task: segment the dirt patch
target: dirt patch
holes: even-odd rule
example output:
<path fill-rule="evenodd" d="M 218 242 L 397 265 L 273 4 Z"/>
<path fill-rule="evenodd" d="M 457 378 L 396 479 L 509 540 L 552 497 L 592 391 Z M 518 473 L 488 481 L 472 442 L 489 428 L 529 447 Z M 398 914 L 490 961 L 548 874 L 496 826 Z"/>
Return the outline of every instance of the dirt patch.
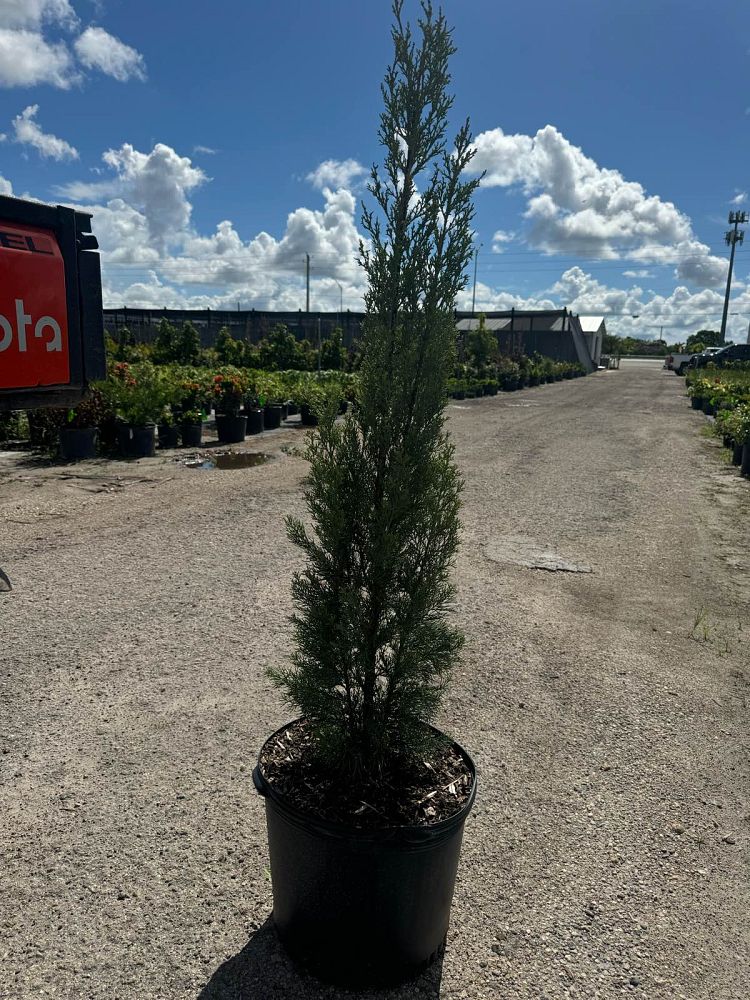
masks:
<path fill-rule="evenodd" d="M 504 563 L 512 563 L 526 568 L 543 570 L 551 572 L 580 573 L 593 573 L 592 567 L 584 562 L 571 560 L 558 554 L 551 548 L 526 537 L 509 535 L 491 539 L 484 545 L 484 552 L 489 560 Z"/>

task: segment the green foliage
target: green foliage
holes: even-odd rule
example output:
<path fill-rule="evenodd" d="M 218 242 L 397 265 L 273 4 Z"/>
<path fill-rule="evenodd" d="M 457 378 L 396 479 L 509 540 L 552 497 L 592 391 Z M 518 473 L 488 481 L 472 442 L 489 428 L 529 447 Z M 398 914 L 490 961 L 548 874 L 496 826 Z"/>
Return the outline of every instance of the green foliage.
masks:
<path fill-rule="evenodd" d="M 685 353 L 699 353 L 707 347 L 718 346 L 722 345 L 721 335 L 720 331 L 705 330 L 701 330 L 696 333 L 688 336 L 685 345 Z"/>
<path fill-rule="evenodd" d="M 321 348 L 321 368 L 328 370 L 342 370 L 346 367 L 347 357 L 347 352 L 343 344 L 343 331 L 337 327 L 332 332 L 331 337 L 323 341 Z"/>
<path fill-rule="evenodd" d="M 0 442 L 23 440 L 28 437 L 28 421 L 25 411 L 0 411 Z"/>
<path fill-rule="evenodd" d="M 484 371 L 488 364 L 498 353 L 497 339 L 494 333 L 486 328 L 486 318 L 484 314 L 480 314 L 478 328 L 468 332 L 466 339 L 466 353 L 470 362 L 478 372 Z"/>
<path fill-rule="evenodd" d="M 305 365 L 304 355 L 295 337 L 284 324 L 276 324 L 270 331 L 267 337 L 262 340 L 259 345 L 259 355 L 260 367 L 267 370 L 276 371 L 291 369 L 302 369 Z"/>
<path fill-rule="evenodd" d="M 201 351 L 201 345 L 199 333 L 195 327 L 190 321 L 186 321 L 181 326 L 174 340 L 174 352 L 172 360 L 185 365 L 195 364 L 199 359 Z"/>
<path fill-rule="evenodd" d="M 223 365 L 242 365 L 244 350 L 244 345 L 240 342 L 234 339 L 228 327 L 224 326 L 219 331 L 214 348 L 218 362 Z"/>
<path fill-rule="evenodd" d="M 644 339 L 629 336 L 621 337 L 611 334 L 606 334 L 603 339 L 602 346 L 602 353 L 611 355 L 628 356 L 644 356 L 663 357 L 670 353 L 678 353 L 682 351 L 682 344 L 669 344 L 662 340 Z"/>
<path fill-rule="evenodd" d="M 96 386 L 108 407 L 127 423 L 136 426 L 142 426 L 157 422 L 163 411 L 165 405 L 169 403 L 172 391 L 169 379 L 153 364 L 146 362 L 136 365 L 130 365 L 125 362 L 115 362 L 109 369 L 107 380 Z"/>
<path fill-rule="evenodd" d="M 227 366 L 213 376 L 211 387 L 212 398 L 217 414 L 228 416 L 238 416 L 248 390 L 248 381 L 241 371 Z"/>
<path fill-rule="evenodd" d="M 175 352 L 175 345 L 177 334 L 176 328 L 165 318 L 159 322 L 157 336 L 153 345 L 153 358 L 156 363 L 168 363 L 174 360 Z"/>
<path fill-rule="evenodd" d="M 377 206 L 362 216 L 370 244 L 359 249 L 368 280 L 359 406 L 335 423 L 335 407 L 329 404 L 308 450 L 311 464 L 306 497 L 314 534 L 295 518 L 288 521 L 289 537 L 308 556 L 306 569 L 294 577 L 292 589 L 296 610 L 293 620 L 297 649 L 291 666 L 271 674 L 308 720 L 323 760 L 363 781 L 374 780 L 398 759 L 428 751 L 434 740 L 426 723 L 434 718 L 463 639 L 447 618 L 447 606 L 453 594 L 450 572 L 458 541 L 461 482 L 443 424 L 446 381 L 455 335 L 453 309 L 471 254 L 472 194 L 478 182 L 461 180 L 473 153 L 468 123 L 461 128 L 451 150 L 444 139 L 450 107 L 448 61 L 454 50 L 444 17 L 424 3 L 418 41 L 401 19 L 402 2 L 395 0 L 394 56 L 385 78 L 379 136 L 386 151 L 383 172 L 373 169 L 369 190 Z"/>
<path fill-rule="evenodd" d="M 90 390 L 86 398 L 73 408 L 67 411 L 66 426 L 79 429 L 100 427 L 108 420 L 114 417 L 114 411 L 102 392 L 100 387 L 94 386 Z"/>
<path fill-rule="evenodd" d="M 689 371 L 686 378 L 687 391 L 690 396 L 708 400 L 717 407 L 715 429 L 718 434 L 727 436 L 736 444 L 743 444 L 750 439 L 750 364 L 746 362 L 740 362 L 720 368 L 709 365 L 703 368 Z"/>

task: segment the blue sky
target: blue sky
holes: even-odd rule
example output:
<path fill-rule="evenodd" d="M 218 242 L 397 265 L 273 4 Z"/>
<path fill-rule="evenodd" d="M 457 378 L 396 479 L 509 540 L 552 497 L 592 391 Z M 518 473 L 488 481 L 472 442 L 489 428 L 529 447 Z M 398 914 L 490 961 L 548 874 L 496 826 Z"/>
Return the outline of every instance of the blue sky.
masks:
<path fill-rule="evenodd" d="M 303 260 L 311 253 L 313 308 L 360 307 L 363 280 L 352 261 L 358 238 L 363 168 L 379 158 L 376 136 L 380 81 L 390 54 L 389 5 L 330 1 L 319 3 L 216 0 L 209 6 L 188 0 L 0 0 L 0 191 L 89 207 L 103 248 L 107 304 L 280 308 L 303 307 Z M 476 163 L 488 172 L 477 197 L 478 305 L 484 309 L 563 304 L 583 313 L 607 312 L 612 330 L 654 337 L 663 323 L 670 340 L 720 320 L 727 252 L 723 239 L 729 209 L 747 207 L 750 115 L 750 15 L 741 0 L 578 0 L 499 3 L 495 0 L 446 0 L 458 50 L 453 63 L 456 121 L 469 114 L 477 141 Z M 749 244 L 738 251 L 731 332 L 743 341 L 750 319 Z"/>

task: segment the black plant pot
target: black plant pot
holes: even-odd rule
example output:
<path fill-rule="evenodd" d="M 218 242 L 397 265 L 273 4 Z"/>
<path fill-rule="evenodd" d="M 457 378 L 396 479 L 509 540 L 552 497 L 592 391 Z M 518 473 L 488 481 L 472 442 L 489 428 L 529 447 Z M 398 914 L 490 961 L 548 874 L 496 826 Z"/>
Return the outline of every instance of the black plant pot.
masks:
<path fill-rule="evenodd" d="M 182 443 L 184 447 L 200 447 L 202 443 L 202 438 L 203 424 L 186 424 L 184 423 L 180 425 L 180 431 L 182 439 Z"/>
<path fill-rule="evenodd" d="M 97 450 L 98 432 L 97 428 L 61 428 L 59 433 L 60 456 L 65 461 L 76 461 L 96 457 Z"/>
<path fill-rule="evenodd" d="M 463 400 L 467 397 L 465 391 L 461 390 L 456 390 L 452 395 L 454 399 L 459 400 Z"/>
<path fill-rule="evenodd" d="M 285 403 L 281 405 L 281 419 L 283 423 L 288 418 L 289 412 L 288 404 Z"/>
<path fill-rule="evenodd" d="M 218 438 L 221 443 L 237 443 L 241 442 L 245 439 L 246 433 L 247 418 L 244 416 L 233 416 L 218 414 L 216 416 L 216 426 Z"/>
<path fill-rule="evenodd" d="M 529 379 L 529 385 L 532 386 L 538 386 L 540 383 L 540 377 L 538 376 L 530 376 Z"/>
<path fill-rule="evenodd" d="M 732 440 L 729 436 L 725 434 L 722 439 L 724 448 L 732 448 Z"/>
<path fill-rule="evenodd" d="M 691 405 L 692 409 L 697 410 L 701 410 L 703 407 L 703 398 L 698 396 L 692 396 L 691 399 Z"/>
<path fill-rule="evenodd" d="M 277 429 L 281 426 L 282 413 L 282 409 L 281 405 L 266 405 L 263 414 L 264 424 L 265 430 L 270 430 Z"/>
<path fill-rule="evenodd" d="M 732 450 L 732 464 L 736 466 L 741 466 L 743 458 L 743 451 L 744 445 L 735 443 L 734 442 Z"/>
<path fill-rule="evenodd" d="M 742 449 L 742 454 L 740 467 L 740 471 L 743 476 L 750 477 L 750 442 L 745 442 Z"/>
<path fill-rule="evenodd" d="M 247 435 L 253 435 L 258 434 L 263 432 L 265 428 L 264 419 L 264 411 L 261 409 L 255 409 L 251 410 L 246 410 L 245 414 L 247 418 Z"/>
<path fill-rule="evenodd" d="M 175 425 L 159 425 L 158 430 L 158 439 L 160 448 L 177 448 L 179 443 L 179 428 Z"/>
<path fill-rule="evenodd" d="M 322 820 L 293 806 L 266 780 L 259 762 L 252 775 L 257 790 L 265 798 L 274 904 L 273 919 L 280 938 L 292 957 L 322 979 L 350 986 L 383 985 L 403 980 L 429 965 L 442 951 L 447 932 L 464 824 L 476 796 L 476 775 L 472 759 L 459 745 L 453 744 L 469 765 L 474 779 L 469 800 L 457 814 L 433 826 L 401 827 L 371 831 Z M 269 738 L 277 739 L 286 726 Z"/>
<path fill-rule="evenodd" d="M 122 423 L 118 428 L 118 445 L 121 452 L 126 458 L 138 458 L 151 457 L 155 454 L 156 438 L 156 426 L 152 424 L 137 426 Z"/>
<path fill-rule="evenodd" d="M 715 406 L 711 402 L 709 398 L 704 398 L 702 407 L 704 414 L 710 416 L 715 414 L 716 410 Z"/>
<path fill-rule="evenodd" d="M 296 403 L 289 401 L 287 404 L 287 418 L 299 414 L 299 408 Z"/>
<path fill-rule="evenodd" d="M 310 408 L 310 407 L 303 404 L 300 409 L 301 421 L 302 425 L 314 427 L 318 425 L 318 418 L 314 412 Z"/>

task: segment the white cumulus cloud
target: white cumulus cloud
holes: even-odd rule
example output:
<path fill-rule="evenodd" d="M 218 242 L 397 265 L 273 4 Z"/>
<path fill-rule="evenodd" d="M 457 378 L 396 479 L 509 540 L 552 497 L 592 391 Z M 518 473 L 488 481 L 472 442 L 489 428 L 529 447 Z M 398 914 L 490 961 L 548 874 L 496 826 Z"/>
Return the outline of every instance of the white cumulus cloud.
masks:
<path fill-rule="evenodd" d="M 145 79 L 145 63 L 141 54 L 100 27 L 90 25 L 74 40 L 72 53 L 67 37 L 60 37 L 62 32 L 70 35 L 80 30 L 80 22 L 69 0 L 0 0 L 0 87 L 28 87 L 45 83 L 65 90 L 83 79 L 82 68 L 98 70 L 122 82 L 133 78 Z"/>
<path fill-rule="evenodd" d="M 619 171 L 600 166 L 552 125 L 547 125 L 534 135 L 506 134 L 499 128 L 480 133 L 475 140 L 477 153 L 471 165 L 472 172 L 486 171 L 482 187 L 520 187 L 527 198 L 525 217 L 528 223 L 527 239 L 532 246 L 546 253 L 574 253 L 583 257 L 611 259 L 624 258 L 650 263 L 674 264 L 676 277 L 698 285 L 715 286 L 722 282 L 726 273 L 726 262 L 710 254 L 709 248 L 695 237 L 689 218 L 672 203 L 647 193 L 640 183 L 626 180 Z"/>
<path fill-rule="evenodd" d="M 19 144 L 28 145 L 36 149 L 42 157 L 53 159 L 59 161 L 79 158 L 78 150 L 66 141 L 54 135 L 44 132 L 35 119 L 39 109 L 39 105 L 30 105 L 19 115 L 13 119 L 13 125 L 15 136 L 14 141 Z"/>
<path fill-rule="evenodd" d="M 100 27 L 90 26 L 75 41 L 74 48 L 80 62 L 88 69 L 96 69 L 124 83 L 131 78 L 146 80 L 146 70 L 144 58 L 137 50 L 124 43 Z"/>
<path fill-rule="evenodd" d="M 0 194 L 9 196 L 13 194 L 13 190 L 11 182 L 9 181 L 0 174 Z"/>
<path fill-rule="evenodd" d="M 29 27 L 37 28 L 44 22 L 56 23 L 72 27 L 76 25 L 78 20 L 69 0 L 0 0 L 0 27 L 21 28 Z"/>
<path fill-rule="evenodd" d="M 306 178 L 314 187 L 320 190 L 327 188 L 335 189 L 348 188 L 359 183 L 368 172 L 367 168 L 354 159 L 350 158 L 342 161 L 333 159 L 326 160 L 319 164 L 317 168 L 308 174 Z"/>
<path fill-rule="evenodd" d="M 355 261 L 360 237 L 356 224 L 357 201 L 351 191 L 323 187 L 321 208 L 300 207 L 290 213 L 279 236 L 263 232 L 244 240 L 230 219 L 219 222 L 213 235 L 196 233 L 191 222 L 193 192 L 209 180 L 200 168 L 168 146 L 158 143 L 150 153 L 141 152 L 128 143 L 105 153 L 103 159 L 112 176 L 101 180 L 74 182 L 58 189 L 58 194 L 84 206 L 94 214 L 94 226 L 103 254 L 106 302 L 158 307 L 178 303 L 198 308 L 232 306 L 238 301 L 259 307 L 298 308 L 305 303 L 303 279 L 306 253 L 311 257 L 313 307 L 338 310 L 342 301 L 351 308 L 360 308 L 364 286 L 362 273 Z"/>
<path fill-rule="evenodd" d="M 492 252 L 498 254 L 503 253 L 505 244 L 512 243 L 516 236 L 516 233 L 502 230 L 498 230 L 493 234 L 492 241 Z"/>
<path fill-rule="evenodd" d="M 68 89 L 78 78 L 70 52 L 65 44 L 48 42 L 39 32 L 0 27 L 0 87 L 27 87 L 47 83 L 62 89 Z"/>

